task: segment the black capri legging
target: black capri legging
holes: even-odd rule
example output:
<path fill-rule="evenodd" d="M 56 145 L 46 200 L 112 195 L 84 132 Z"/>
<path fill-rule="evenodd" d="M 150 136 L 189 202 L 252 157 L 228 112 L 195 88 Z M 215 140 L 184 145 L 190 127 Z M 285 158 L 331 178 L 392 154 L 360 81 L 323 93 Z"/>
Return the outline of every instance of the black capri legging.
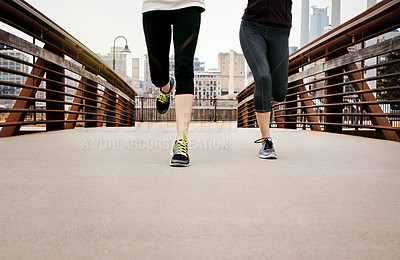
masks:
<path fill-rule="evenodd" d="M 240 41 L 245 57 L 254 77 L 255 82 L 254 101 L 255 111 L 262 113 L 272 111 L 271 99 L 273 98 L 277 101 L 282 102 L 286 98 L 288 85 L 288 61 L 289 53 L 288 40 L 291 28 L 283 26 L 270 24 L 263 24 L 246 20 L 242 20 L 240 31 Z"/>
<path fill-rule="evenodd" d="M 173 29 L 173 37 L 175 53 L 175 66 L 176 88 L 176 94 L 194 94 L 194 82 L 193 61 L 199 33 L 201 18 L 201 13 L 202 9 L 197 7 L 191 7 L 176 10 L 160 11 L 151 11 L 143 14 L 143 24 L 149 58 L 150 71 L 152 83 L 157 87 L 164 87 L 169 81 L 169 54 L 171 39 L 171 34 Z"/>

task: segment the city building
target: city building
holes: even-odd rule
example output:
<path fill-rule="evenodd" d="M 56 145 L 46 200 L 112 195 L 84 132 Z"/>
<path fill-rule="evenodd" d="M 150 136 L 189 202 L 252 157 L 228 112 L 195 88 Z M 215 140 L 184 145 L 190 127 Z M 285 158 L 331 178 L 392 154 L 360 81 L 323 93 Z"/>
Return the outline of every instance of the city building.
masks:
<path fill-rule="evenodd" d="M 382 42 L 389 39 L 396 38 L 394 37 L 399 37 L 400 35 L 400 33 L 398 29 L 394 29 L 396 30 L 393 30 L 389 32 L 378 37 L 377 38 L 377 43 Z"/>
<path fill-rule="evenodd" d="M 254 77 L 252 72 L 249 66 L 247 65 L 246 64 L 247 68 L 247 76 L 246 74 L 247 80 L 247 85 L 252 84 L 254 80 Z"/>
<path fill-rule="evenodd" d="M 140 92 L 138 94 L 141 96 L 143 96 L 144 90 L 144 80 L 140 80 L 139 83 Z"/>
<path fill-rule="evenodd" d="M 140 67 L 140 59 L 138 58 L 132 58 L 132 81 L 131 86 L 134 91 L 139 95 L 140 95 L 140 76 L 139 78 L 140 71 L 139 73 Z"/>
<path fill-rule="evenodd" d="M 158 89 L 154 87 L 151 81 L 150 72 L 149 61 L 147 53 L 145 56 L 144 63 L 144 85 L 142 95 L 145 96 L 153 97 L 157 95 L 158 93 Z M 201 72 L 205 72 L 205 68 L 204 65 L 205 63 L 200 61 L 199 58 L 194 58 L 194 73 Z M 175 58 L 172 54 L 169 58 L 169 72 L 171 76 L 175 76 Z M 171 93 L 175 94 L 175 90 Z"/>
<path fill-rule="evenodd" d="M 212 99 L 221 96 L 221 75 L 220 71 L 215 69 L 207 71 L 205 71 L 204 62 L 200 62 L 198 58 L 194 58 L 194 94 L 196 99 Z M 173 88 L 172 95 L 175 96 L 177 90 Z M 174 75 L 174 71 L 170 71 L 170 75 Z"/>
<path fill-rule="evenodd" d="M 331 9 L 331 27 L 332 29 L 335 28 L 341 24 L 341 0 L 332 0 Z"/>
<path fill-rule="evenodd" d="M 152 89 L 153 89 L 151 80 L 150 75 L 150 71 L 148 54 L 145 54 L 144 61 L 144 83 L 142 95 L 145 96 L 151 96 L 152 94 Z"/>
<path fill-rule="evenodd" d="M 65 75 L 67 76 L 69 76 L 64 79 L 66 85 L 71 86 L 77 88 L 79 87 L 79 80 L 81 80 L 81 76 L 72 72 L 68 70 L 64 70 Z M 76 89 L 65 87 L 65 93 L 73 95 L 76 94 Z M 68 102 L 73 102 L 74 98 L 74 97 L 67 95 L 65 97 L 65 101 Z M 74 60 L 68 58 L 67 60 L 70 62 L 75 64 L 76 65 L 81 67 L 81 64 Z M 71 105 L 66 105 L 66 110 L 68 110 L 70 106 Z"/>
<path fill-rule="evenodd" d="M 300 47 L 303 47 L 309 43 L 309 29 L 310 31 L 309 24 L 310 24 L 309 20 L 309 11 L 310 7 L 309 4 L 309 0 L 302 0 L 302 4 L 301 24 L 301 30 L 300 43 Z"/>
<path fill-rule="evenodd" d="M 194 71 L 197 72 L 204 72 L 205 70 L 204 64 L 206 63 L 200 61 L 199 58 L 194 58 Z"/>
<path fill-rule="evenodd" d="M 329 18 L 327 14 L 327 8 L 320 8 L 313 6 L 312 9 L 313 9 L 313 13 L 310 17 L 311 20 L 310 25 L 310 33 L 309 38 L 310 36 L 310 42 L 316 39 L 324 34 L 325 27 L 326 28 L 329 24 Z"/>
<path fill-rule="evenodd" d="M 329 23 L 329 18 L 327 12 L 328 8 L 318 8 L 315 6 L 312 7 L 314 13 L 310 16 L 310 0 L 302 0 L 301 23 L 301 31 L 300 48 L 319 37 L 330 30 L 335 28 L 340 25 L 341 21 L 341 0 L 331 0 L 330 11 L 331 9 L 331 23 Z M 376 3 L 376 0 L 371 1 Z"/>
<path fill-rule="evenodd" d="M 140 85 L 139 80 L 139 71 L 140 67 L 139 62 L 140 64 L 139 58 L 132 58 L 132 77 L 128 76 L 127 71 L 127 53 L 123 51 L 125 49 L 122 47 L 115 47 L 115 69 L 116 73 L 124 79 L 132 88 L 135 92 L 139 94 Z M 111 47 L 111 52 L 106 55 L 97 54 L 100 58 L 104 60 L 110 68 L 113 68 L 114 51 L 114 47 Z"/>
<path fill-rule="evenodd" d="M 9 69 L 26 73 L 30 73 L 30 67 L 24 64 L 10 60 L 2 58 L 0 58 L 0 67 L 7 69 Z M 23 76 L 5 72 L 0 71 L 0 81 L 4 81 L 9 82 L 20 84 L 25 84 L 27 78 Z M 0 45 L 0 52 L 3 54 L 8 55 L 12 57 L 20 59 L 23 61 L 29 61 L 29 58 L 26 54 L 3 45 Z M 21 88 L 12 86 L 0 85 L 0 95 L 19 95 Z M 12 108 L 13 104 L 13 100 L 8 100 L 0 99 L 0 106 L 8 108 Z"/>
<path fill-rule="evenodd" d="M 216 98 L 220 96 L 221 96 L 221 75 L 220 71 L 216 70 L 211 70 L 209 71 L 199 71 L 195 72 L 195 76 L 194 80 L 195 84 L 194 94 L 196 99 L 209 99 Z"/>
<path fill-rule="evenodd" d="M 232 50 L 228 53 L 219 53 L 218 57 L 219 69 L 221 73 L 221 82 L 222 88 L 221 95 L 233 95 L 236 93 L 238 93 L 246 87 L 245 59 L 243 54 L 239 54 Z"/>
<path fill-rule="evenodd" d="M 115 47 L 115 70 L 120 76 L 124 78 L 127 74 L 127 56 L 126 52 L 123 52 L 124 48 L 122 47 Z M 114 47 L 111 47 L 110 53 L 106 55 L 97 54 L 100 58 L 104 60 L 110 67 L 111 68 L 113 68 Z"/>

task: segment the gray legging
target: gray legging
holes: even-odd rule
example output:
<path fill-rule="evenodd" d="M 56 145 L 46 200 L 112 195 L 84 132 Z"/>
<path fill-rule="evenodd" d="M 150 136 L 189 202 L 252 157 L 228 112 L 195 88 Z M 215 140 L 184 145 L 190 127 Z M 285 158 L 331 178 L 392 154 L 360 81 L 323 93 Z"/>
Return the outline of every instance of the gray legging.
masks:
<path fill-rule="evenodd" d="M 268 24 L 263 24 L 246 20 L 242 20 L 240 31 L 240 41 L 245 57 L 254 77 L 255 82 L 254 101 L 255 111 L 260 113 L 269 112 L 272 110 L 271 98 L 273 97 L 275 101 L 282 102 L 286 98 L 288 83 L 288 61 L 289 53 L 288 40 L 290 32 L 290 28 L 284 26 Z"/>

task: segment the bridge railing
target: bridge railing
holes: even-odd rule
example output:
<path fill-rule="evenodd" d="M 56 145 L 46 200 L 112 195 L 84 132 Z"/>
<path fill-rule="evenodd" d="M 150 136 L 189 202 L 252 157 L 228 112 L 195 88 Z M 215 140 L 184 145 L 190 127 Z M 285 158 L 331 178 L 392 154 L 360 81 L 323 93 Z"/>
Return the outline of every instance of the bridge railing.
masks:
<path fill-rule="evenodd" d="M 337 133 L 346 133 L 380 138 L 399 141 L 400 131 L 400 33 L 396 29 L 400 27 L 400 0 L 384 0 L 358 16 L 334 29 L 292 54 L 289 59 L 289 79 L 288 94 L 284 103 L 274 103 L 272 127 L 297 129 L 298 128 Z M 238 95 L 238 127 L 257 127 L 257 123 L 253 104 L 254 82 Z"/>
<path fill-rule="evenodd" d="M 192 110 L 192 121 L 211 121 L 215 122 L 220 121 L 237 121 L 237 100 L 231 99 L 214 98 L 212 99 L 194 99 Z M 160 115 L 156 110 L 156 98 L 152 97 L 136 97 L 136 120 L 143 122 L 159 122 L 174 121 L 176 120 L 175 113 L 175 99 L 172 97 L 171 106 L 168 112 L 164 115 Z"/>
<path fill-rule="evenodd" d="M 133 126 L 135 122 L 135 98 L 136 94 L 124 80 L 111 69 L 108 65 L 89 49 L 37 10 L 24 1 L 20 0 L 2 0 L 0 4 L 0 21 L 4 27 L 9 28 L 7 31 L 0 29 L 0 87 L 0 137 L 15 135 L 19 134 L 22 126 L 45 126 L 47 131 L 69 129 L 79 126 L 88 127 L 115 126 Z M 32 38 L 32 42 L 25 40 Z"/>

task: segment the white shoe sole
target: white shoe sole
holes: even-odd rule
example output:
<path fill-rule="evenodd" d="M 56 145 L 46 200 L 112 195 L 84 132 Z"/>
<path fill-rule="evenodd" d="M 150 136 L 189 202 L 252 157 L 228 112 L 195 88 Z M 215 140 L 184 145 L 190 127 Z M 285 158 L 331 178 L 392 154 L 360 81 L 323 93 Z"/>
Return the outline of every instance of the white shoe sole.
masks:
<path fill-rule="evenodd" d="M 260 155 L 259 154 L 259 158 L 264 159 L 277 159 L 277 156 L 271 154 L 266 156 Z"/>
<path fill-rule="evenodd" d="M 171 163 L 170 161 L 170 166 L 173 167 L 186 167 L 190 166 L 190 162 L 189 164 L 177 163 Z"/>

